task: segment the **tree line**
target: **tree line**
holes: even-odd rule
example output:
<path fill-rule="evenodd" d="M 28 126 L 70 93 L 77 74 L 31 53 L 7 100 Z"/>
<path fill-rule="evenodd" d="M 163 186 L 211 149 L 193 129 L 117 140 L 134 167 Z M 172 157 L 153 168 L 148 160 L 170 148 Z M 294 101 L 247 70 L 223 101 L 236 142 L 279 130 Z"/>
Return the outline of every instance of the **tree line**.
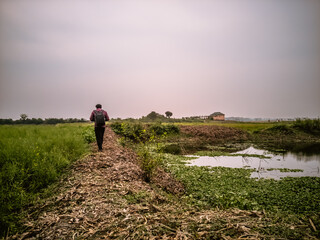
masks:
<path fill-rule="evenodd" d="M 10 119 L 12 118 L 6 119 L 1 119 L 0 117 L 0 125 L 5 125 L 5 124 L 9 125 L 20 124 L 37 124 L 35 125 L 42 124 L 49 124 L 68 123 L 74 123 L 87 122 L 89 121 L 83 118 L 79 119 L 75 118 L 69 118 L 65 119 L 61 118 L 48 118 L 44 119 L 40 118 L 28 118 L 27 114 L 20 114 L 20 119 L 16 120 Z M 146 116 L 144 116 L 139 120 L 146 121 L 154 121 L 159 120 L 164 122 L 168 121 L 170 122 L 175 120 L 171 118 L 173 114 L 173 113 L 169 111 L 165 111 L 165 115 L 160 114 L 154 111 L 153 111 Z M 117 120 L 122 120 L 120 119 L 114 119 Z"/>
<path fill-rule="evenodd" d="M 68 123 L 86 122 L 89 121 L 83 118 L 79 119 L 75 118 L 69 118 L 65 119 L 61 118 L 48 118 L 44 119 L 40 118 L 31 118 L 31 119 L 25 114 L 21 114 L 19 120 L 7 119 L 0 119 L 0 125 L 9 124 L 7 125 L 22 124 L 37 124 L 35 125 L 42 124 L 49 124 Z"/>

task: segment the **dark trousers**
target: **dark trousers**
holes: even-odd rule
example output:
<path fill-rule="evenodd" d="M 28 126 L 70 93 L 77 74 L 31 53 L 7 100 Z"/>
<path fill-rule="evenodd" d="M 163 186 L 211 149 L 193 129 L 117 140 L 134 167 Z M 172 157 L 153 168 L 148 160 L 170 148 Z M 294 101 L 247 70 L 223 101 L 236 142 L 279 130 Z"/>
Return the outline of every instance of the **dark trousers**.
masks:
<path fill-rule="evenodd" d="M 103 138 L 105 130 L 105 128 L 103 127 L 95 127 L 95 131 L 96 139 L 99 150 L 102 150 Z"/>

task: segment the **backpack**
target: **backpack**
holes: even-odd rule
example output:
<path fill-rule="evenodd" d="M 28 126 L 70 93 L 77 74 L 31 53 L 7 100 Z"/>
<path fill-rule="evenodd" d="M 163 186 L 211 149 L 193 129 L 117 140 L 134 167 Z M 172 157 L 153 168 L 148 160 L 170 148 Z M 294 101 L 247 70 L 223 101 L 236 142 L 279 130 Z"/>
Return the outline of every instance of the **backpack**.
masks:
<path fill-rule="evenodd" d="M 94 113 L 95 111 L 95 122 L 97 127 L 100 127 L 105 125 L 105 118 L 104 114 L 102 110 L 100 111 L 96 111 L 95 109 Z"/>

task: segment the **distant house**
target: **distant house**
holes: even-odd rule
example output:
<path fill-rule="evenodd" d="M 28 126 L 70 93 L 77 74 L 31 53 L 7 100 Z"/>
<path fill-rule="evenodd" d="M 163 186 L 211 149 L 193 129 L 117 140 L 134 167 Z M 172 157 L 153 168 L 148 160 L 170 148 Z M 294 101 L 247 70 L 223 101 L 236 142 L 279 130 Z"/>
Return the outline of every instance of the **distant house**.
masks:
<path fill-rule="evenodd" d="M 224 114 L 220 112 L 215 112 L 209 116 L 209 120 L 210 119 L 218 121 L 224 121 L 225 119 L 225 114 Z"/>

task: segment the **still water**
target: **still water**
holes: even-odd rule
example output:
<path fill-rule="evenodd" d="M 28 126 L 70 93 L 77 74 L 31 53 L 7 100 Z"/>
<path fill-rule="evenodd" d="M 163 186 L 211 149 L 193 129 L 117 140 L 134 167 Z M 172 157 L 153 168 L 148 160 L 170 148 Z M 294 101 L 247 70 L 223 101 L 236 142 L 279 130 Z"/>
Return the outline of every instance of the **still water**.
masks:
<path fill-rule="evenodd" d="M 270 152 L 266 150 L 256 148 L 252 146 L 244 150 L 237 152 L 233 154 L 256 154 L 265 156 L 269 158 L 261 158 L 249 156 L 220 156 L 216 157 L 200 156 L 192 156 L 197 158 L 190 161 L 188 165 L 218 167 L 216 166 L 235 168 L 243 168 L 256 169 L 251 175 L 252 178 L 267 178 L 280 179 L 284 177 L 301 177 L 305 176 L 320 177 L 320 145 L 315 147 L 313 152 L 305 151 L 303 149 L 299 149 L 299 151 L 294 151 L 294 150 L 279 154 Z M 280 169 L 286 169 L 286 172 L 281 172 Z M 295 169 L 295 172 L 291 171 Z M 302 171 L 297 171 L 298 169 Z"/>

